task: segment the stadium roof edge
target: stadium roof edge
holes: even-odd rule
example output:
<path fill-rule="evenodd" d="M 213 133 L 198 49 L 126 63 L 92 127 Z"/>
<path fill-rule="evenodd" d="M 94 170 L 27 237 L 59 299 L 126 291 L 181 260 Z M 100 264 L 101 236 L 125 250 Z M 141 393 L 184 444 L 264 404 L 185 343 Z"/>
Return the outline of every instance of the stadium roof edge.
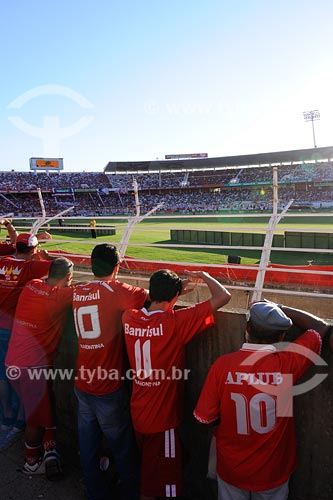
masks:
<path fill-rule="evenodd" d="M 218 168 L 229 167 L 239 167 L 277 164 L 281 164 L 285 162 L 298 163 L 328 159 L 333 159 L 333 146 L 331 147 L 326 147 L 285 151 L 233 156 L 180 160 L 131 161 L 109 162 L 104 169 L 104 173 L 149 171 L 172 170 L 184 170 Z"/>

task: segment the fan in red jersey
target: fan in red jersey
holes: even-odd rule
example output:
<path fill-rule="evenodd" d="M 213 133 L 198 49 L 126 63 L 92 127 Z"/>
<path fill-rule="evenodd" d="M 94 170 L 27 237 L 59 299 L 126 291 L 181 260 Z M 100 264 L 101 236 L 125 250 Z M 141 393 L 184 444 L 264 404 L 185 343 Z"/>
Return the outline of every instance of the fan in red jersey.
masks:
<path fill-rule="evenodd" d="M 7 377 L 4 363 L 8 348 L 8 344 L 11 333 L 15 311 L 19 297 L 24 285 L 33 278 L 39 278 L 47 275 L 51 262 L 55 257 L 50 256 L 46 250 L 38 250 L 39 241 L 35 235 L 28 233 L 20 233 L 16 239 L 16 254 L 4 257 L 0 261 L 0 402 L 2 406 L 3 416 L 0 432 L 0 449 L 5 449 L 10 443 L 9 435 L 15 437 L 15 432 L 21 432 L 24 424 L 23 406 L 17 403 L 18 409 L 15 413 L 12 405 L 13 393 Z"/>
<path fill-rule="evenodd" d="M 127 352 L 134 377 L 133 390 L 131 398 L 131 411 L 133 424 L 142 455 L 141 478 L 141 499 L 152 499 L 156 497 L 174 497 L 183 495 L 183 451 L 177 428 L 183 418 L 183 398 L 184 380 L 188 376 L 185 368 L 185 345 L 196 335 L 214 324 L 213 312 L 229 302 L 231 297 L 228 291 L 216 280 L 207 273 L 202 271 L 186 272 L 189 280 L 202 281 L 209 287 L 211 298 L 192 307 L 175 310 L 173 308 L 183 290 L 183 283 L 176 273 L 166 269 L 155 272 L 150 279 L 149 293 L 151 301 L 149 308 L 126 310 L 122 318 Z"/>
<path fill-rule="evenodd" d="M 80 451 L 80 459 L 87 488 L 89 500 L 108 498 L 108 491 L 106 481 L 100 470 L 99 450 L 102 433 L 112 452 L 124 491 L 124 498 L 131 500 L 138 499 L 138 469 L 135 457 L 135 442 L 130 419 L 128 387 L 125 383 L 125 353 L 122 330 L 121 317 L 124 310 L 129 307 L 143 307 L 149 293 L 144 289 L 126 284 L 117 279 L 120 262 L 120 254 L 112 244 L 103 243 L 92 249 L 91 262 L 94 279 L 87 284 L 75 287 L 73 298 L 73 308 L 76 331 L 78 336 L 77 378 L 75 384 L 75 391 L 78 401 L 78 427 Z"/>
<path fill-rule="evenodd" d="M 247 325 L 246 342 L 239 351 L 221 356 L 212 366 L 209 372 L 193 415 L 202 423 L 207 424 L 219 422 L 216 430 L 218 498 L 253 499 L 286 500 L 288 496 L 288 486 L 289 478 L 297 466 L 294 423 L 292 411 L 292 387 L 312 364 L 315 356 L 320 353 L 322 337 L 329 331 L 329 326 L 323 320 L 303 311 L 265 301 L 252 304 Z M 295 341 L 287 344 L 279 344 L 293 323 L 302 333 Z"/>
<path fill-rule="evenodd" d="M 53 363 L 72 301 L 73 289 L 70 285 L 73 277 L 73 263 L 68 259 L 60 257 L 52 261 L 47 278 L 31 280 L 24 286 L 17 305 L 11 337 L 5 362 L 9 376 L 12 367 L 19 369 L 19 377 L 14 370 L 15 378 L 10 382 L 23 403 L 26 421 L 25 434 L 25 463 L 21 472 L 28 474 L 39 474 L 45 472 L 48 479 L 58 479 L 62 474 L 58 453 L 56 449 L 54 397 L 52 387 L 52 380 L 45 375 L 45 369 L 53 367 Z M 40 375 L 37 377 L 29 378 L 32 371 Z"/>
<path fill-rule="evenodd" d="M 7 218 L 0 218 L 0 224 L 6 227 L 8 233 L 5 242 L 0 242 L 0 257 L 14 254 L 16 250 L 16 246 L 15 245 L 18 234 L 11 220 Z M 39 242 L 52 239 L 52 237 L 49 233 L 45 231 L 38 234 L 36 236 Z"/>

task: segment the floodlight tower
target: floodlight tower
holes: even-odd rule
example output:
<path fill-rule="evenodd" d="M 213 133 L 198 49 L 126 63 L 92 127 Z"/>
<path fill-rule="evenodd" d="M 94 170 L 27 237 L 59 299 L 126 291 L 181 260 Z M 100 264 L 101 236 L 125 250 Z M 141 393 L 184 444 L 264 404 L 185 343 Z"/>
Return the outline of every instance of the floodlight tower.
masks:
<path fill-rule="evenodd" d="M 307 121 L 311 121 L 312 125 L 313 138 L 314 144 L 314 148 L 316 148 L 315 132 L 314 125 L 314 121 L 319 120 L 320 120 L 320 112 L 317 110 L 313 110 L 309 111 L 305 111 L 303 112 L 304 120 Z"/>

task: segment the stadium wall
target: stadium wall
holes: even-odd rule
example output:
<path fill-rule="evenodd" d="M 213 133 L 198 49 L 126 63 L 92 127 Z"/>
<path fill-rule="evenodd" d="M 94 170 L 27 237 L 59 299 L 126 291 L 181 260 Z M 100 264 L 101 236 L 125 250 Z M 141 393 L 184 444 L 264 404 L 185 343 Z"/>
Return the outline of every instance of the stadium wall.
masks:
<path fill-rule="evenodd" d="M 187 366 L 191 371 L 187 382 L 185 404 L 186 418 L 181 430 L 185 444 L 189 452 L 189 460 L 186 471 L 186 489 L 187 497 L 193 500 L 212 500 L 216 498 L 216 482 L 206 478 L 208 453 L 212 430 L 195 422 L 192 412 L 209 368 L 214 361 L 222 354 L 238 350 L 243 341 L 246 321 L 245 312 L 249 299 L 249 293 L 243 290 L 232 290 L 232 299 L 225 310 L 216 312 L 216 326 L 193 340 L 187 346 Z M 299 467 L 291 479 L 289 500 L 330 500 L 333 496 L 333 475 L 331 453 L 333 446 L 333 395 L 331 390 L 333 379 L 333 370 L 332 355 L 324 341 L 322 356 L 329 366 L 314 367 L 309 376 L 318 371 L 329 375 L 321 384 L 311 391 L 295 398 L 296 429 L 298 438 Z M 58 415 L 59 440 L 78 451 L 76 420 L 77 409 L 76 400 L 73 394 L 73 381 L 57 381 L 55 385 Z M 282 301 L 279 293 L 265 293 L 265 298 L 291 306 L 301 308 L 325 318 L 331 317 L 331 301 L 328 299 L 284 294 Z M 74 368 L 77 350 L 77 340 L 72 319 L 69 318 L 56 362 L 56 368 Z M 186 297 L 187 302 L 180 305 L 188 305 L 207 298 L 209 292 L 206 287 L 197 287 L 197 289 Z M 125 280 L 132 284 L 148 287 L 147 281 L 132 278 Z"/>
<path fill-rule="evenodd" d="M 265 233 L 235 232 L 195 229 L 197 230 L 185 229 L 170 229 L 170 239 L 175 242 L 180 243 L 188 243 L 213 244 L 229 246 L 263 246 L 265 238 Z M 320 232 L 285 231 L 284 234 L 274 234 L 272 247 L 322 249 L 333 249 L 333 234 Z"/>

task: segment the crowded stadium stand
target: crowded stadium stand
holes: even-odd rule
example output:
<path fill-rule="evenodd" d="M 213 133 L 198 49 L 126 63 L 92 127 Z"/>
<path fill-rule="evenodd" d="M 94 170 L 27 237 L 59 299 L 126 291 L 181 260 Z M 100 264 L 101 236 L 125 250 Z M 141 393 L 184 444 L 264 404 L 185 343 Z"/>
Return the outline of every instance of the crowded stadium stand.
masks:
<path fill-rule="evenodd" d="M 37 189 L 41 190 L 47 214 L 56 214 L 70 206 L 74 207 L 71 216 L 95 216 L 130 215 L 135 213 L 135 202 L 133 194 L 133 179 L 137 180 L 142 212 L 148 211 L 163 201 L 162 211 L 166 213 L 183 213 L 187 214 L 216 213 L 238 210 L 243 211 L 271 211 L 273 194 L 272 166 L 278 167 L 279 195 L 279 208 L 283 209 L 290 199 L 294 199 L 293 209 L 328 209 L 333 207 L 332 193 L 333 181 L 333 147 L 310 149 L 216 158 L 206 158 L 183 160 L 169 160 L 146 162 L 109 162 L 102 172 L 0 172 L 0 193 L 3 212 L 9 212 L 16 216 L 28 216 L 35 217 L 40 215 L 40 205 Z"/>

